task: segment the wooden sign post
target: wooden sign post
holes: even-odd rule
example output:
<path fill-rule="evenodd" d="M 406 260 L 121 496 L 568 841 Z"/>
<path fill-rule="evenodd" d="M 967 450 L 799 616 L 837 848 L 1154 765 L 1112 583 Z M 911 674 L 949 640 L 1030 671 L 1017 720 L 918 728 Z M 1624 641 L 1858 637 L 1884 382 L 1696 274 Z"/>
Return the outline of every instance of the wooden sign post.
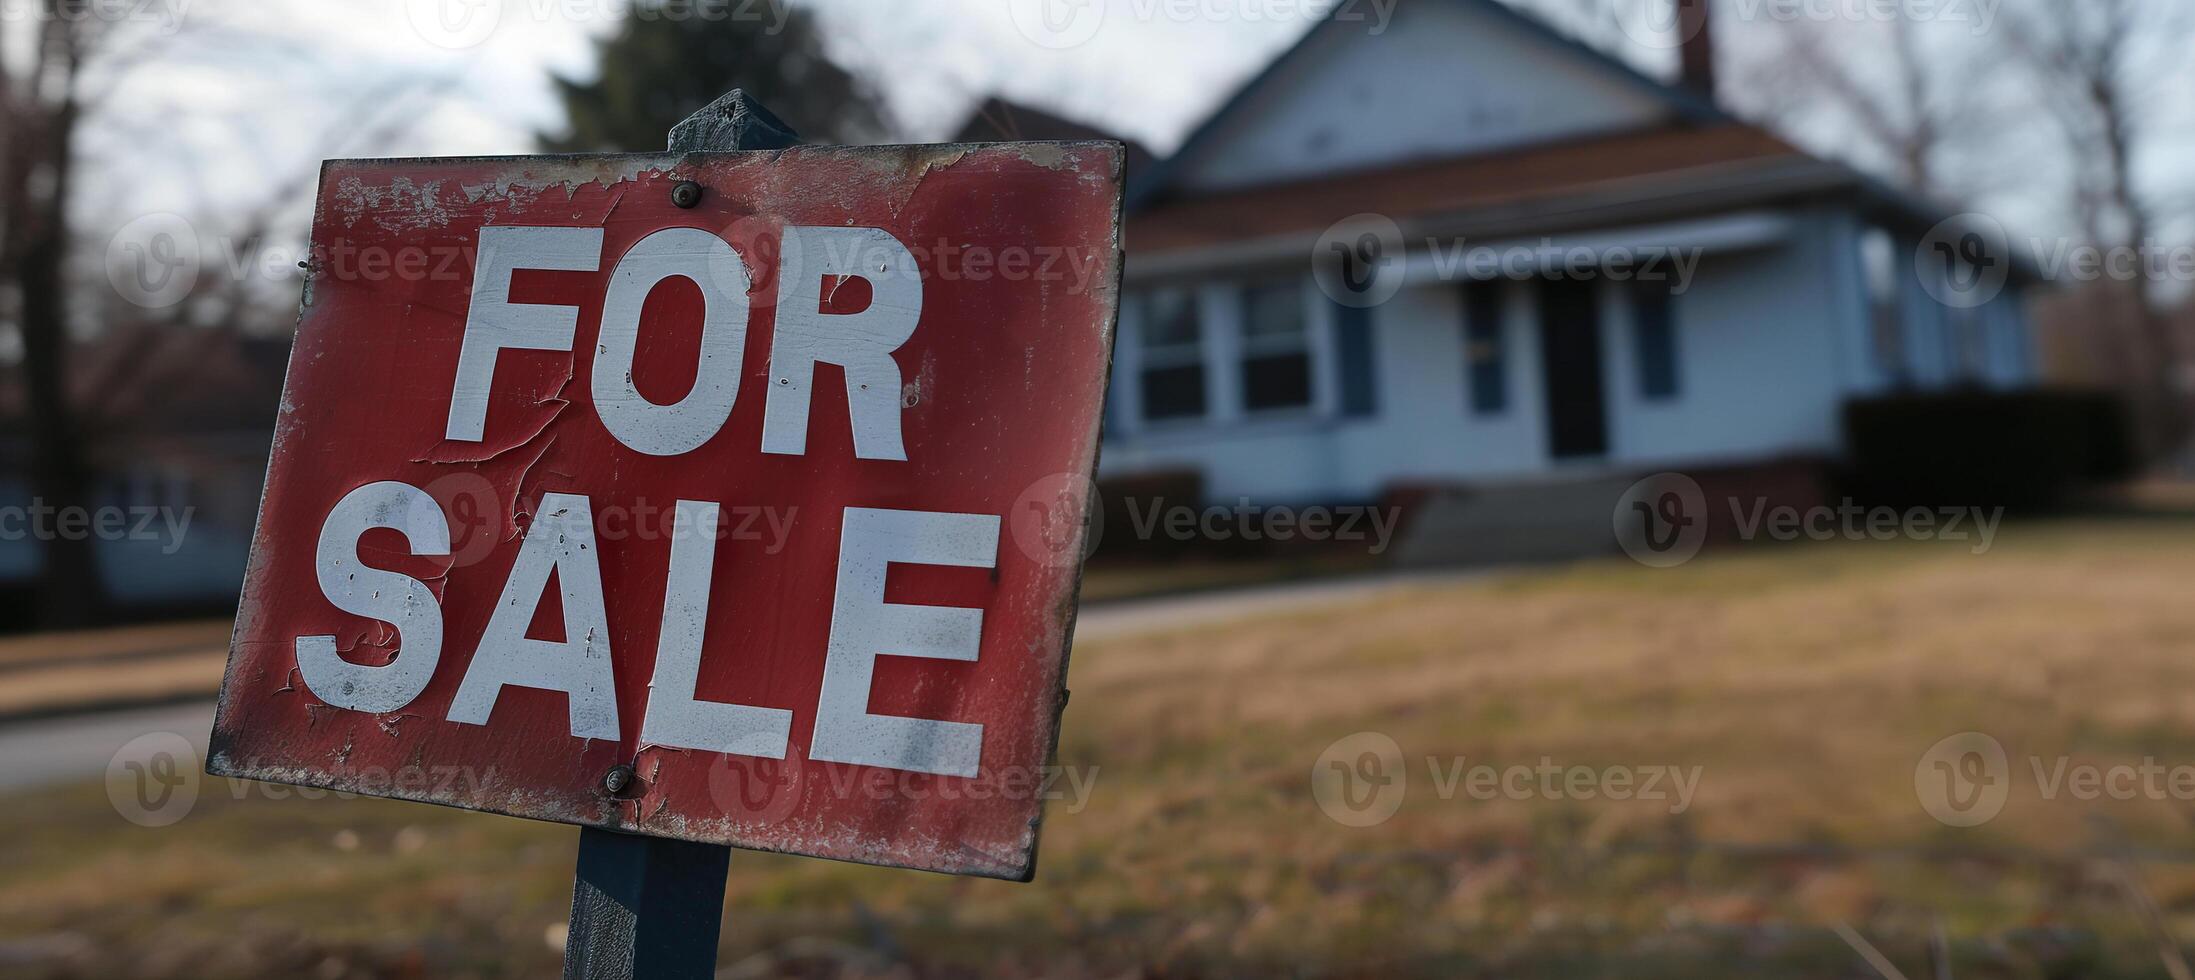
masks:
<path fill-rule="evenodd" d="M 710 976 L 731 846 L 1010 880 L 1031 878 L 1058 730 L 1120 278 L 1121 148 L 1114 142 L 811 148 L 736 91 L 674 128 L 669 154 L 328 162 L 314 216 L 313 259 L 207 765 L 212 772 L 580 825 L 566 977 Z"/>

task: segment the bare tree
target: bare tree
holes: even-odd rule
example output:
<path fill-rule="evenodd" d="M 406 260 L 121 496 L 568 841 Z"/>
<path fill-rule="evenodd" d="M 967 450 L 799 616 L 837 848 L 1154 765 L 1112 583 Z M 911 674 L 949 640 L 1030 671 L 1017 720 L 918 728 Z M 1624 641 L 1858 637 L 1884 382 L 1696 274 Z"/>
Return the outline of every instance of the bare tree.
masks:
<path fill-rule="evenodd" d="M 38 16 L 27 20 L 32 34 L 27 67 L 17 76 L 0 64 L 0 197 L 0 297 L 11 304 L 0 315 L 13 323 L 21 342 L 33 494 L 51 506 L 81 505 L 88 498 L 89 482 L 82 449 L 70 411 L 67 379 L 68 301 L 63 262 L 68 243 L 68 199 L 75 175 L 73 147 L 82 113 L 80 89 L 86 66 L 105 34 L 97 19 L 63 16 L 57 0 L 41 0 Z M 50 625 L 81 625 L 97 614 L 102 593 L 91 542 L 79 536 L 57 535 L 42 543 L 44 557 L 38 599 L 41 620 Z"/>
<path fill-rule="evenodd" d="M 2125 0 L 2090 0 L 2079 5 L 2043 0 L 2021 0 L 2007 6 L 1999 21 L 2004 53 L 2028 71 L 2034 98 L 2055 123 L 2072 166 L 2071 211 L 2084 237 L 2093 245 L 2151 255 L 2169 221 L 2173 190 L 2144 185 L 2136 161 L 2145 148 L 2167 138 L 2172 111 L 2186 81 L 2180 65 L 2190 39 L 2190 19 L 2185 6 Z M 2179 368 L 2188 354 L 2177 341 L 2168 312 L 2162 306 L 2163 269 L 2147 260 L 2134 263 L 2131 281 L 2095 284 L 2095 310 L 2107 316 L 2114 312 L 2132 321 L 2140 347 L 2131 360 L 2148 369 L 2143 406 L 2160 449 L 2174 449 L 2187 433 L 2185 394 L 2179 390 Z"/>
<path fill-rule="evenodd" d="M 1968 195 L 1967 181 L 1948 158 L 1961 140 L 1987 127 L 1974 111 L 1967 53 L 1927 41 L 1915 24 L 1902 16 L 1874 25 L 1843 25 L 1833 32 L 1817 21 L 1732 20 L 1733 5 L 1707 0 L 1710 15 L 1718 17 L 1714 56 L 1727 83 L 1720 87 L 1726 108 L 1799 138 L 1834 131 L 1837 142 L 1822 149 L 1888 170 L 1892 181 L 1923 197 L 1954 202 Z M 1616 55 L 1637 56 L 1635 37 L 1658 19 L 1654 3 L 1674 8 L 1677 0 L 1522 0 L 1513 3 Z M 1887 37 L 1861 36 L 1867 30 L 1881 30 Z"/>
<path fill-rule="evenodd" d="M 1811 87 L 1815 96 L 1833 100 L 1841 106 L 1859 137 L 1870 141 L 1894 169 L 1893 179 L 1912 193 L 1933 200 L 1952 195 L 1938 166 L 1956 109 L 1938 99 L 1932 61 L 1923 51 L 1916 25 L 1902 16 L 1884 25 L 1890 39 L 1868 70 L 1830 50 L 1830 42 L 1820 30 L 1800 28 L 1783 32 L 1790 80 Z M 1878 74 L 1885 83 L 1870 85 L 1866 78 Z"/>
<path fill-rule="evenodd" d="M 2192 19 L 2187 5 L 2136 0 L 2008 0 L 1993 24 L 1917 22 L 1903 5 L 1885 22 L 1854 24 L 1799 20 L 1775 25 L 1772 56 L 1746 59 L 1749 71 L 1730 88 L 1749 97 L 1754 114 L 1786 131 L 1836 134 L 1828 150 L 1874 168 L 1915 195 L 1959 208 L 2012 204 L 2060 216 L 2085 244 L 2117 250 L 2146 250 L 2195 199 L 2175 198 L 2169 188 L 2144 186 L 2139 158 L 2166 138 L 2188 77 L 2184 60 Z M 2103 282 L 2083 287 L 2077 304 L 2053 303 L 2053 312 L 2082 307 L 2081 330 L 2113 339 L 2119 376 L 2128 382 L 2154 451 L 2172 448 L 2188 431 L 2177 379 L 2185 356 L 2162 302 L 2161 268 L 2145 261 L 2133 283 Z"/>
<path fill-rule="evenodd" d="M 458 78 L 409 75 L 362 89 L 355 76 L 327 77 L 322 62 L 275 31 L 264 31 L 249 18 L 200 17 L 185 23 L 161 24 L 86 16 L 69 0 L 34 0 L 27 17 L 0 18 L 0 326 L 16 335 L 32 493 L 48 506 L 89 505 L 94 494 L 94 443 L 121 434 L 93 427 L 90 417 L 103 393 L 74 384 L 70 353 L 77 328 L 149 327 L 238 329 L 245 321 L 287 319 L 279 308 L 295 298 L 273 296 L 245 276 L 203 277 L 183 300 L 158 311 L 132 306 L 97 284 L 69 275 L 90 223 L 100 207 L 129 209 L 129 181 L 88 147 L 102 134 L 129 130 L 149 110 L 120 98 L 140 72 L 175 61 L 253 59 L 252 77 L 262 83 L 271 66 L 290 65 L 298 76 L 290 91 L 311 90 L 338 104 L 309 158 L 293 168 L 261 159 L 264 195 L 200 220 L 234 230 L 225 240 L 244 250 L 257 250 L 309 195 L 320 157 L 383 149 L 421 119 Z M 40 624 L 70 627 L 95 620 L 106 604 L 92 541 L 55 535 L 44 543 L 37 598 Z M 191 364 L 131 364 L 129 377 L 105 379 L 112 385 L 151 385 Z M 101 197 L 80 194 L 88 174 L 112 175 L 123 192 Z M 190 172 L 187 150 L 167 161 Z M 164 133 L 154 127 L 143 134 L 148 140 Z"/>

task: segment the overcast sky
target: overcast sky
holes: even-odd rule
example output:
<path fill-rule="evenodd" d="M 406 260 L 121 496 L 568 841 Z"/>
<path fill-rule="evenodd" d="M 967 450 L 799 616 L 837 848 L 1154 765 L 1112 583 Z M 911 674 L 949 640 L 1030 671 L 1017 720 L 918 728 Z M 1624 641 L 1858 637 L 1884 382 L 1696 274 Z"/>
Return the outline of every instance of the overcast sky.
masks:
<path fill-rule="evenodd" d="M 596 40 L 614 29 L 630 0 L 87 0 L 128 17 L 113 36 L 128 71 L 88 83 L 99 94 L 80 139 L 84 173 L 73 199 L 87 263 L 103 261 L 98 245 L 147 215 L 174 213 L 193 223 L 204 250 L 230 249 L 227 261 L 263 266 L 270 297 L 292 296 L 294 257 L 272 253 L 303 246 L 319 163 L 327 157 L 497 155 L 534 152 L 536 131 L 562 126 L 563 114 L 550 82 L 552 73 L 590 76 Z M 821 16 L 833 57 L 876 82 L 905 138 L 918 141 L 947 137 L 981 95 L 993 92 L 1061 110 L 1167 151 L 1232 89 L 1308 29 L 1328 0 L 1260 0 L 1240 7 L 1270 15 L 1168 18 L 1166 0 L 1100 0 L 1102 16 L 1073 24 L 1065 37 L 1029 17 L 1046 0 L 791 0 Z M 0 43 L 14 65 L 24 64 L 28 0 L 0 0 Z M 255 220 L 269 231 L 269 250 L 245 255 L 232 236 Z M 713 10 L 768 14 L 761 0 L 700 0 Z"/>
<path fill-rule="evenodd" d="M 125 0 L 183 12 L 184 30 L 159 42 L 159 56 L 125 76 L 87 136 L 89 159 L 161 160 L 132 178 L 133 200 L 93 202 L 120 220 L 150 204 L 192 215 L 254 208 L 284 183 L 308 176 L 322 157 L 531 153 L 535 131 L 561 125 L 562 114 L 549 82 L 551 73 L 591 75 L 594 39 L 612 29 L 628 0 L 501 0 L 500 12 L 465 20 L 465 4 L 497 0 Z M 1033 40 L 1016 26 L 1012 0 L 795 0 L 821 14 L 835 57 L 875 79 L 909 139 L 947 136 L 981 94 L 992 91 L 1065 110 L 1165 151 L 1227 92 L 1307 29 L 1318 10 L 1273 3 L 1285 16 L 1255 20 L 1138 18 L 1135 0 L 1119 0 L 1088 39 L 1059 49 Z M 439 2 L 456 16 L 436 22 Z M 21 1 L 0 0 L 0 14 Z"/>
<path fill-rule="evenodd" d="M 96 180 L 79 185 L 79 220 L 88 238 L 151 211 L 172 211 L 216 227 L 276 204 L 274 230 L 302 236 L 318 162 L 325 157 L 511 154 L 533 151 L 535 131 L 562 125 L 550 74 L 592 74 L 594 41 L 614 28 L 630 0 L 87 0 L 134 16 L 127 29 L 155 43 L 92 113 L 82 149 Z M 1079 117 L 1167 152 L 1227 94 L 1307 30 L 1334 0 L 791 0 L 820 14 L 834 57 L 875 80 L 909 140 L 948 136 L 978 97 L 993 91 Z M 19 60 L 24 36 L 19 18 L 32 0 L 0 0 L 0 23 Z M 1729 51 L 1753 42 L 1745 33 L 1763 25 L 1727 22 L 1717 30 Z M 1652 68 L 1674 55 L 1650 45 L 1624 44 L 1625 55 Z M 2013 179 L 2034 186 L 2050 151 L 2041 144 Z M 718 11 L 767 11 L 763 0 L 697 0 Z M 1383 17 L 1395 0 L 1341 0 L 1363 15 Z M 1832 126 L 1811 141 L 1826 153 L 1850 150 Z M 1046 6 L 1080 18 L 1063 24 L 1041 20 Z M 2152 153 L 2151 167 L 2186 160 Z M 1532 0 L 1561 10 L 1577 0 Z M 2034 227 L 2048 219 L 2014 213 Z M 2050 139 L 2038 116 L 2037 139 Z"/>

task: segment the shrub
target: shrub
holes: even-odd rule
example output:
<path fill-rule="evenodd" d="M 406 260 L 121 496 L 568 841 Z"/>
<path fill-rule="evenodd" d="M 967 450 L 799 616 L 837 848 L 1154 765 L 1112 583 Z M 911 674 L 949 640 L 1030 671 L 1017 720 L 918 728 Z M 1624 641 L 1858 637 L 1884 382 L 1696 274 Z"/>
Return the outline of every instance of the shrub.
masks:
<path fill-rule="evenodd" d="M 1850 401 L 1843 411 L 1849 466 L 1846 485 L 1853 496 L 1873 504 L 1900 506 L 1974 506 L 2034 509 L 2061 505 L 2074 490 L 2130 476 L 2137 466 L 2129 416 L 2119 398 L 2106 392 L 2076 390 L 2032 390 L 2011 392 L 1960 390 L 1947 392 L 1907 393 Z"/>
<path fill-rule="evenodd" d="M 1182 470 L 1101 479 L 1097 484 L 1103 533 L 1092 559 L 1131 561 L 1178 558 L 1191 549 L 1194 542 L 1179 540 L 1163 533 L 1139 538 L 1135 518 L 1162 513 L 1165 508 L 1198 508 L 1203 502 L 1204 483 L 1200 471 Z"/>

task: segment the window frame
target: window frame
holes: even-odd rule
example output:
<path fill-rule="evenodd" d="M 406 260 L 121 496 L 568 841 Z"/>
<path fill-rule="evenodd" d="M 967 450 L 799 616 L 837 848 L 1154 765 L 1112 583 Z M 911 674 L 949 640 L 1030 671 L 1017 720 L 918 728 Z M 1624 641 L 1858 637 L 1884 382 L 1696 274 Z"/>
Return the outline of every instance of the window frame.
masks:
<path fill-rule="evenodd" d="M 1135 300 L 1138 312 L 1136 357 L 1137 399 L 1133 409 L 1138 426 L 1159 427 L 1199 423 L 1213 416 L 1213 387 L 1209 373 L 1211 354 L 1202 307 L 1201 290 L 1192 285 L 1159 286 L 1137 292 Z M 1169 414 L 1153 414 L 1151 401 L 1153 388 L 1149 381 L 1154 372 L 1175 372 L 1194 369 L 1197 393 L 1195 410 Z M 1178 297 L 1189 321 L 1191 337 L 1186 341 L 1155 345 L 1160 298 Z"/>
<path fill-rule="evenodd" d="M 1313 318 L 1302 277 L 1247 279 L 1234 285 L 1238 310 L 1234 364 L 1238 385 L 1238 398 L 1243 418 L 1259 419 L 1302 415 L 1315 412 L 1318 404 L 1318 347 L 1313 334 Z M 1302 366 L 1302 401 L 1259 406 L 1252 403 L 1251 365 L 1254 361 L 1292 358 L 1300 358 Z M 1252 298 L 1261 293 L 1286 298 L 1285 307 L 1293 312 L 1294 330 L 1283 333 L 1261 335 L 1253 331 L 1253 318 L 1259 306 Z"/>
<path fill-rule="evenodd" d="M 1904 308 L 1907 291 L 1898 260 L 1898 237 L 1886 228 L 1866 226 L 1860 230 L 1858 242 L 1860 268 L 1867 307 L 1868 348 L 1875 370 L 1893 387 L 1904 387 L 1912 383 L 1911 340 Z"/>
<path fill-rule="evenodd" d="M 1682 350 L 1676 293 L 1672 284 L 1664 280 L 1637 280 L 1631 286 L 1631 335 L 1635 382 L 1641 401 L 1657 403 L 1673 402 L 1683 398 Z"/>
<path fill-rule="evenodd" d="M 1508 279 L 1469 280 L 1462 285 L 1462 345 L 1466 407 L 1471 417 L 1496 418 L 1508 414 L 1513 403 L 1509 373 L 1510 345 L 1507 334 L 1510 294 Z"/>

